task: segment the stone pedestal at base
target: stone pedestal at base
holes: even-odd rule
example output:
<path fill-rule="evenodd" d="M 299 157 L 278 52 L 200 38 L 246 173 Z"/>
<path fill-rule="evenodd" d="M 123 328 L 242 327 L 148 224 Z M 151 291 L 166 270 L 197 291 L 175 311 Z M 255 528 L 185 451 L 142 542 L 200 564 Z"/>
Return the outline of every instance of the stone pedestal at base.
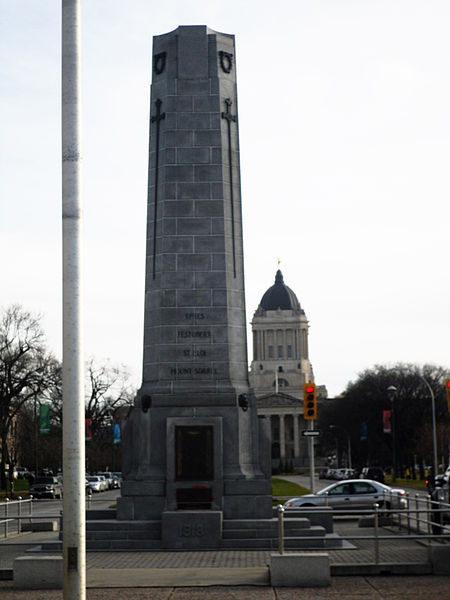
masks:
<path fill-rule="evenodd" d="M 25 556 L 14 559 L 13 567 L 14 589 L 61 589 L 63 586 L 63 560 L 61 556 Z"/>
<path fill-rule="evenodd" d="M 220 547 L 222 534 L 222 511 L 167 511 L 162 513 L 162 548 L 167 549 L 212 549 Z"/>
<path fill-rule="evenodd" d="M 445 545 L 444 546 L 433 544 L 429 546 L 429 560 L 432 566 L 434 576 L 435 575 L 450 575 L 450 547 Z"/>
<path fill-rule="evenodd" d="M 302 553 L 282 554 L 271 554 L 270 571 L 271 585 L 275 587 L 323 587 L 331 585 L 331 580 L 329 558 L 328 553 L 312 553 L 300 552 Z"/>

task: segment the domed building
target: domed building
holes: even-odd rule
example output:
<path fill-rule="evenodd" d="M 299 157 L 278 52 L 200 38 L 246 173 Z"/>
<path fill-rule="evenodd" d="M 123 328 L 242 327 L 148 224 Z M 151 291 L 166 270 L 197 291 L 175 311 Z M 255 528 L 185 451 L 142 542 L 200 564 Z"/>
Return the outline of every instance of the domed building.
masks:
<path fill-rule="evenodd" d="M 301 438 L 301 430 L 308 428 L 303 418 L 303 383 L 314 382 L 313 368 L 309 359 L 308 340 L 308 321 L 295 293 L 284 282 L 282 272 L 278 270 L 275 277 L 275 282 L 263 295 L 251 323 L 253 336 L 253 358 L 249 374 L 250 384 L 257 398 L 258 414 L 270 418 L 272 435 L 272 454 L 273 466 L 278 466 L 279 462 L 288 461 L 296 468 L 307 464 L 306 438 Z M 326 388 L 320 385 L 317 389 L 317 397 L 326 397 Z"/>
<path fill-rule="evenodd" d="M 275 279 L 275 283 L 265 292 L 255 313 L 252 321 L 253 343 L 253 358 L 250 374 L 250 382 L 257 396 L 281 390 L 298 398 L 302 397 L 302 383 L 314 381 L 312 369 L 308 354 L 308 322 L 304 311 L 301 307 L 296 295 L 284 282 L 282 273 L 278 269 Z"/>

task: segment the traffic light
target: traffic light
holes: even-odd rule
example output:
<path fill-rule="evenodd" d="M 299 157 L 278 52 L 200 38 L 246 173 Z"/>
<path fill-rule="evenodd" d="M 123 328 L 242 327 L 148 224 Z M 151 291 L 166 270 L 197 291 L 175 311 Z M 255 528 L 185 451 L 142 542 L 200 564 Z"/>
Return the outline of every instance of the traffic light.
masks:
<path fill-rule="evenodd" d="M 304 420 L 312 420 L 317 418 L 316 386 L 314 383 L 305 383 L 303 386 L 303 395 L 304 405 L 303 403 L 304 411 Z"/>
<path fill-rule="evenodd" d="M 446 393 L 448 408 L 449 413 L 450 411 L 450 381 L 448 378 L 445 383 L 446 389 Z"/>

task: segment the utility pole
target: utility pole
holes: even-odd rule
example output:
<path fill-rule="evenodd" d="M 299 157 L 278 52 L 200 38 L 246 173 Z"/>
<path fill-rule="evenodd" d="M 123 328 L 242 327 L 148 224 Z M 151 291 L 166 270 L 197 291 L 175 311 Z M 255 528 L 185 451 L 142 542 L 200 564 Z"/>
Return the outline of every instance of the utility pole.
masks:
<path fill-rule="evenodd" d="M 84 384 L 83 351 L 82 334 L 83 328 L 81 282 L 81 172 L 80 61 L 80 0 L 62 0 L 62 218 L 63 252 L 63 468 L 64 486 L 63 509 L 63 539 L 64 583 L 63 600 L 84 600 L 86 596 L 85 583 L 86 559 L 85 518 L 85 501 Z"/>

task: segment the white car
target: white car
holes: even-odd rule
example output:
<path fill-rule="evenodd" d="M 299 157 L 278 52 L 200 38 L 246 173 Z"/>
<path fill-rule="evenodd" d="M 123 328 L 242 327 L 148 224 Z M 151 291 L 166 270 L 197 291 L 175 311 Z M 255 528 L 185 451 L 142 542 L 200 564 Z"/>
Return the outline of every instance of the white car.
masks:
<path fill-rule="evenodd" d="M 98 476 L 86 476 L 86 480 L 87 480 L 92 491 L 93 492 L 97 493 L 105 490 L 105 482 Z"/>
<path fill-rule="evenodd" d="M 309 494 L 288 500 L 284 505 L 285 508 L 290 509 L 305 507 L 319 507 L 328 506 L 339 511 L 367 510 L 372 509 L 375 503 L 379 504 L 380 508 L 393 509 L 407 509 L 407 499 L 405 490 L 398 488 L 392 488 L 376 481 L 364 479 L 353 479 L 332 484 L 323 489 L 315 494 Z"/>

